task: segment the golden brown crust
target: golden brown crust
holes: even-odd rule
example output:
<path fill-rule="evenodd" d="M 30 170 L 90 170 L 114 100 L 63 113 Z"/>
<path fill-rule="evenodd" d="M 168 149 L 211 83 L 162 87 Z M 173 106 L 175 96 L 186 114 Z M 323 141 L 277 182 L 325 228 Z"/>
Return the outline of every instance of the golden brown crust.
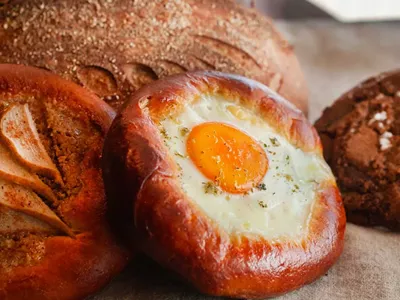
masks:
<path fill-rule="evenodd" d="M 209 294 L 245 298 L 258 298 L 278 295 L 297 288 L 318 278 L 334 263 L 342 251 L 345 226 L 345 217 L 340 195 L 333 179 L 322 183 L 313 208 L 308 234 L 300 241 L 279 240 L 272 241 L 261 238 L 230 235 L 219 227 L 188 199 L 177 183 L 175 165 L 164 146 L 155 122 L 165 114 L 178 110 L 183 103 L 190 103 L 197 95 L 207 93 L 227 93 L 263 117 L 268 123 L 301 149 L 322 156 L 320 141 L 315 131 L 300 111 L 262 85 L 242 77 L 213 72 L 196 72 L 164 79 L 142 89 L 126 104 L 114 121 L 106 139 L 104 151 L 104 177 L 114 225 L 134 244 L 142 249 L 158 262 L 177 272 L 201 291 Z"/>
<path fill-rule="evenodd" d="M 56 210 L 63 219 L 76 233 L 74 238 L 62 236 L 35 237 L 40 241 L 42 256 L 38 261 L 27 264 L 17 262 L 16 266 L 12 263 L 2 262 L 3 267 L 0 271 L 0 299 L 34 300 L 39 299 L 80 299 L 94 292 L 103 286 L 124 267 L 128 259 L 127 251 L 118 245 L 105 222 L 105 197 L 102 182 L 100 163 L 102 143 L 97 143 L 83 155 L 79 180 L 83 183 L 78 192 L 61 201 Z M 114 116 L 113 110 L 105 103 L 90 92 L 49 72 L 35 68 L 13 65 L 0 65 L 0 101 L 12 101 L 31 98 L 44 102 L 51 101 L 55 105 L 67 105 L 77 119 L 92 122 L 99 132 L 100 136 L 104 136 Z M 28 235 L 25 239 L 30 240 Z"/>
<path fill-rule="evenodd" d="M 83 85 L 91 90 L 117 108 L 136 90 L 145 84 L 166 76 L 187 71 L 207 69 L 239 74 L 252 78 L 269 86 L 307 112 L 307 88 L 297 60 L 290 45 L 280 35 L 270 20 L 255 11 L 241 6 L 230 0 L 215 1 L 211 0 L 149 1 L 114 0 L 113 2 L 102 0 L 92 2 L 84 0 L 50 1 L 33 0 L 29 1 L 17 1 L 0 8 L 0 63 L 16 63 L 36 66 L 45 68 Z"/>

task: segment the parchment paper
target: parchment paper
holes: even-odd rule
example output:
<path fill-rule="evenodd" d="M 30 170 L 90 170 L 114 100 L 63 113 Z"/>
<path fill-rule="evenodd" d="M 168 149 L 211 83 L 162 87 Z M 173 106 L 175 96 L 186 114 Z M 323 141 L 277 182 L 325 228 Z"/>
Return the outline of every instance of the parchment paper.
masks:
<path fill-rule="evenodd" d="M 280 29 L 294 45 L 310 87 L 310 118 L 313 122 L 325 107 L 341 94 L 365 78 L 379 72 L 400 67 L 400 23 L 394 23 L 345 25 L 330 21 L 312 20 L 314 21 L 278 22 Z M 400 300 L 400 233 L 392 233 L 379 229 L 362 227 L 348 224 L 347 228 L 345 250 L 337 264 L 324 276 L 312 284 L 279 298 L 283 300 L 344 299 L 381 300 Z M 200 295 L 176 279 L 169 273 L 141 256 L 107 287 L 91 300 L 149 300 L 162 299 L 209 300 L 218 298 Z"/>

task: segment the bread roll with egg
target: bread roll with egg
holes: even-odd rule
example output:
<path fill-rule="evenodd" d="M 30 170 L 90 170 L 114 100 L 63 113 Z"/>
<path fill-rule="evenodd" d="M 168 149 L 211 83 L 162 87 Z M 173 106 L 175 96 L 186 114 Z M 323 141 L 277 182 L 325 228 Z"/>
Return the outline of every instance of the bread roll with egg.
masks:
<path fill-rule="evenodd" d="M 316 279 L 329 269 L 342 252 L 345 227 L 345 216 L 341 198 L 333 175 L 323 159 L 320 140 L 315 130 L 297 108 L 261 84 L 243 77 L 214 72 L 201 71 L 179 75 L 158 81 L 140 90 L 125 105 L 113 123 L 106 139 L 104 151 L 104 176 L 113 226 L 133 245 L 138 247 L 157 262 L 177 273 L 203 293 L 214 295 L 242 298 L 259 298 L 279 295 L 297 288 Z"/>

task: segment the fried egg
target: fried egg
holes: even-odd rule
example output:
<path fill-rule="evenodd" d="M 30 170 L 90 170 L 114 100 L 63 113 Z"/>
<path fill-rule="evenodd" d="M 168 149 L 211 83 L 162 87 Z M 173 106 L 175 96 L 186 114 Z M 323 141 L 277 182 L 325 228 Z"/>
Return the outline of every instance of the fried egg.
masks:
<path fill-rule="evenodd" d="M 160 131 L 165 144 L 176 163 L 180 172 L 178 177 L 181 187 L 190 200 L 221 227 L 229 233 L 261 235 L 266 238 L 292 237 L 299 236 L 306 231 L 319 182 L 332 178 L 332 173 L 324 160 L 314 153 L 307 153 L 297 148 L 275 130 L 264 120 L 254 112 L 241 106 L 239 102 L 219 95 L 202 95 L 195 101 L 186 105 L 176 114 L 160 121 Z"/>

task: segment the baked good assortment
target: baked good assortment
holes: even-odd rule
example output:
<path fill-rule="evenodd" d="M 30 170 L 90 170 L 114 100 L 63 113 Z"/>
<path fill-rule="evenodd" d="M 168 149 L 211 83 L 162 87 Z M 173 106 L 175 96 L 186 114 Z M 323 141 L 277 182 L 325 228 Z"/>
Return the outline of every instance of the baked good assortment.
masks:
<path fill-rule="evenodd" d="M 158 0 L 154 1 L 142 0 L 98 0 L 94 1 L 80 0 L 31 0 L 27 1 L 11 0 L 0 9 L 0 63 L 15 63 L 35 66 L 47 69 L 76 82 L 95 92 L 112 106 L 117 109 L 132 93 L 143 85 L 165 76 L 186 71 L 208 69 L 240 74 L 264 83 L 307 112 L 307 88 L 297 60 L 291 47 L 276 30 L 271 21 L 257 12 L 238 5 L 232 0 L 176 0 L 170 1 Z"/>
<path fill-rule="evenodd" d="M 102 180 L 100 160 L 105 133 L 114 117 L 114 111 L 104 102 L 88 91 L 47 71 L 29 67 L 13 65 L 0 65 L 0 271 L 0 299 L 17 300 L 80 299 L 96 291 L 103 286 L 126 265 L 130 254 L 116 242 L 105 219 L 106 200 Z"/>
<path fill-rule="evenodd" d="M 345 226 L 345 214 L 335 179 L 323 158 L 320 140 L 315 130 L 297 108 L 261 84 L 243 77 L 213 72 L 201 71 L 168 77 L 139 90 L 124 106 L 110 128 L 104 145 L 103 174 L 113 223 L 139 248 L 159 263 L 176 272 L 201 291 L 208 294 L 241 298 L 259 298 L 279 295 L 311 282 L 326 272 L 342 252 Z"/>
<path fill-rule="evenodd" d="M 367 80 L 345 94 L 323 112 L 314 129 L 307 119 L 307 87 L 292 49 L 267 18 L 230 0 L 159 0 L 155 1 L 103 0 L 0 1 L 0 299 L 81 299 L 99 290 L 126 265 L 133 251 L 139 250 L 206 294 L 242 298 L 259 298 L 277 296 L 314 281 L 331 267 L 342 252 L 346 219 L 359 224 L 400 230 L 400 70 L 385 73 Z M 338 186 L 343 196 L 345 212 Z"/>
<path fill-rule="evenodd" d="M 400 89 L 400 69 L 370 78 L 343 95 L 330 107 L 326 109 L 315 125 L 321 136 L 326 158 L 337 178 L 343 197 L 348 219 L 352 222 L 364 225 L 384 226 L 394 230 L 400 230 Z"/>

